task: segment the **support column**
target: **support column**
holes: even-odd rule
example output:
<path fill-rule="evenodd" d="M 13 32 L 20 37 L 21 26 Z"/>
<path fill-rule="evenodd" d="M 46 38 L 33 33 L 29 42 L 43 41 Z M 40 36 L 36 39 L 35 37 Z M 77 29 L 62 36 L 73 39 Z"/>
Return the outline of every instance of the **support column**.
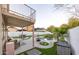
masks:
<path fill-rule="evenodd" d="M 22 40 L 24 40 L 23 33 L 23 25 L 22 28 Z"/>
<path fill-rule="evenodd" d="M 6 25 L 5 27 L 5 39 L 7 42 L 8 38 L 8 30 Z"/>
<path fill-rule="evenodd" d="M 34 47 L 34 23 L 32 28 L 33 28 L 32 32 L 33 30 L 33 36 L 32 34 L 33 42 L 33 49 Z"/>

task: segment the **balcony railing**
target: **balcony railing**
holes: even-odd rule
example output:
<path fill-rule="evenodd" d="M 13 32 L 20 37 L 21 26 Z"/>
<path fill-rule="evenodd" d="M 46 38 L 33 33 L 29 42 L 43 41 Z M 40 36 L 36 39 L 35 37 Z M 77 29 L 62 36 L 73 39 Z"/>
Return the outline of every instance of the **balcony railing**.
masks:
<path fill-rule="evenodd" d="M 35 13 L 36 11 L 32 8 L 30 6 L 24 4 L 9 4 L 9 5 L 7 5 L 7 8 L 4 7 L 2 7 L 2 11 L 8 12 L 8 13 L 14 14 L 14 15 L 21 16 L 21 17 L 27 18 L 27 20 L 32 21 L 34 22 L 35 21 Z M 26 20 L 26 19 L 25 20 Z"/>

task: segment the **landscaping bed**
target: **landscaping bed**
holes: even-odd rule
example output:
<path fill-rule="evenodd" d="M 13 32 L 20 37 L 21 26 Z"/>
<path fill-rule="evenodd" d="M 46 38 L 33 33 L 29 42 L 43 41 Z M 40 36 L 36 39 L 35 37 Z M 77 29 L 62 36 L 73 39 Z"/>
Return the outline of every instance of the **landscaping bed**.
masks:
<path fill-rule="evenodd" d="M 50 44 L 47 42 L 40 42 L 40 45 L 46 46 Z"/>

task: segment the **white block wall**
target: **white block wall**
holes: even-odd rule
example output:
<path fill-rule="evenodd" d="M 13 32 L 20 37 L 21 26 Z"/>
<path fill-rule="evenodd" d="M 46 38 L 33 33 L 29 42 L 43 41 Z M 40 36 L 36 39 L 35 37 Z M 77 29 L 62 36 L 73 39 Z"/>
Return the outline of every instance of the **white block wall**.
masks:
<path fill-rule="evenodd" d="M 79 27 L 75 27 L 75 28 L 69 30 L 69 34 L 70 40 L 71 45 L 74 51 L 74 54 L 79 55 Z"/>

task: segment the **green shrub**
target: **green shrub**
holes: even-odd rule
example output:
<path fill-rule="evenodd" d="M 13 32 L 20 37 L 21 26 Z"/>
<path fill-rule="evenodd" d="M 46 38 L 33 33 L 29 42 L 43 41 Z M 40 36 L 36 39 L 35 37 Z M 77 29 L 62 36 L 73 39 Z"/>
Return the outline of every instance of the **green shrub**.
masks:
<path fill-rule="evenodd" d="M 64 37 L 60 37 L 60 41 L 64 42 L 64 40 L 65 42 Z"/>
<path fill-rule="evenodd" d="M 50 44 L 46 42 L 40 42 L 41 45 L 46 46 Z"/>
<path fill-rule="evenodd" d="M 53 35 L 51 34 L 48 34 L 44 35 L 44 38 L 53 38 Z"/>

